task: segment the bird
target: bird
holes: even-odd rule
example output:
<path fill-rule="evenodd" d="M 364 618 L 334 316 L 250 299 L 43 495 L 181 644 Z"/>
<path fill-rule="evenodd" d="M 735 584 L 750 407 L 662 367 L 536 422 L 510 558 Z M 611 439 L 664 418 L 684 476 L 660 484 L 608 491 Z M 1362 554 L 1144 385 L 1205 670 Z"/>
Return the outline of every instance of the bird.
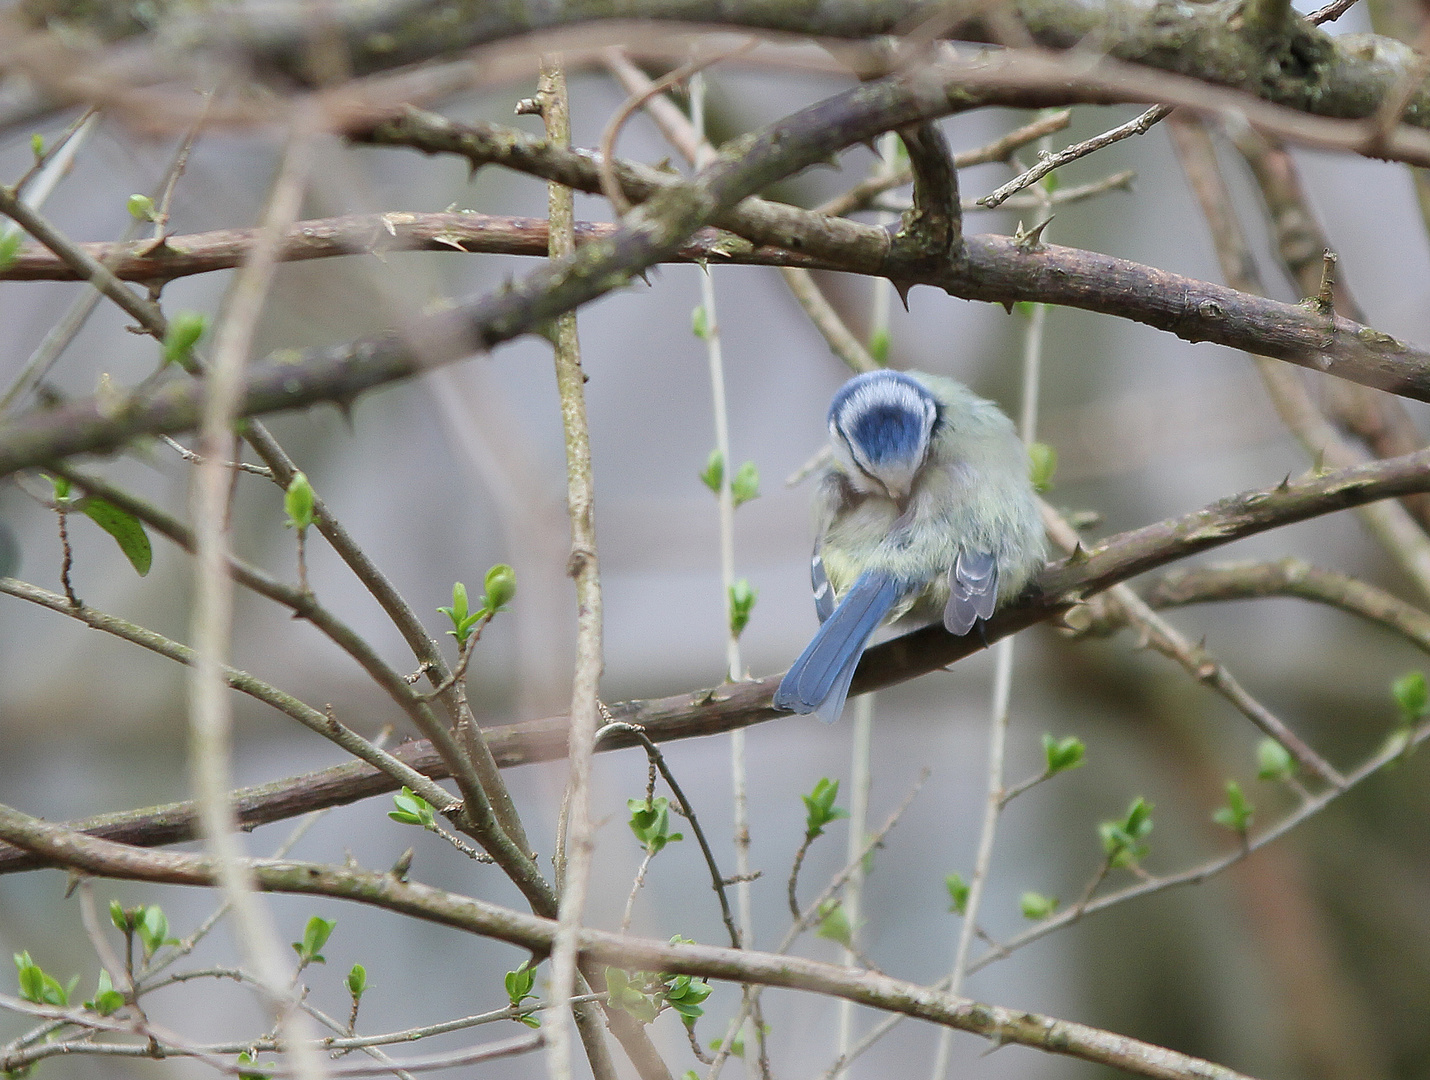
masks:
<path fill-rule="evenodd" d="M 816 536 L 811 577 L 820 629 L 782 679 L 773 701 L 776 708 L 833 722 L 841 714 L 859 658 L 878 626 L 901 619 L 941 620 L 950 634 L 963 635 L 983 626 L 1000 604 L 1018 595 L 1044 563 L 1046 539 L 1026 449 L 1004 411 L 953 379 L 918 372 L 883 369 L 854 376 L 836 392 L 827 415 L 832 459 L 822 476 L 814 502 Z"/>

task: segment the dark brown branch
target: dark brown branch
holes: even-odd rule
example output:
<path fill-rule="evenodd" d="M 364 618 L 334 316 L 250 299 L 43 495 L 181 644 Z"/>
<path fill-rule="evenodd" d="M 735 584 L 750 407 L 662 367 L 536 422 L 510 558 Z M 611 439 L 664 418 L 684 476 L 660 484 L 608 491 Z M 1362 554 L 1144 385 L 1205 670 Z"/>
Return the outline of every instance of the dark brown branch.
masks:
<path fill-rule="evenodd" d="M 1430 449 L 1230 497 L 1195 512 L 1106 539 L 1088 551 L 1046 568 L 1027 597 L 998 613 L 988 627 L 989 642 L 1060 614 L 1080 597 L 1088 597 L 1120 581 L 1194 553 L 1273 528 L 1370 501 L 1430 490 Z M 770 704 L 780 676 L 773 676 L 660 699 L 630 701 L 609 706 L 612 719 L 641 726 L 656 743 L 713 734 L 786 716 Z M 235 807 L 240 822 L 246 829 L 324 806 L 339 805 L 395 789 L 395 784 L 366 765 L 347 763 L 331 769 L 236 792 Z M 868 650 L 861 664 L 851 692 L 866 693 L 939 669 L 981 649 L 982 642 L 950 636 L 938 625 L 918 629 Z M 193 837 L 192 804 L 176 803 L 161 807 L 108 815 L 78 823 L 77 827 L 106 837 L 155 846 Z M 553 717 L 486 729 L 493 755 L 502 767 L 561 758 L 566 752 L 567 718 Z M 424 742 L 397 747 L 392 755 L 433 778 L 443 778 L 445 766 Z M 0 873 L 31 868 L 36 864 L 17 850 L 0 847 Z M 638 740 L 618 730 L 602 741 L 601 750 L 633 746 Z"/>

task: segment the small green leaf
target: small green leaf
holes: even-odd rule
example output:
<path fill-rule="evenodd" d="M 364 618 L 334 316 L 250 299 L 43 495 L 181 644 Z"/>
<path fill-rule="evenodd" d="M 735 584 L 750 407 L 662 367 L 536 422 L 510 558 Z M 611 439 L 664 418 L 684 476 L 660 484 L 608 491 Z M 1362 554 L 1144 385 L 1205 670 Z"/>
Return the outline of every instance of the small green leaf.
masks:
<path fill-rule="evenodd" d="M 807 810 L 806 827 L 806 840 L 811 841 L 824 833 L 824 827 L 839 819 L 848 817 L 848 812 L 833 805 L 838 793 L 839 781 L 822 778 L 815 785 L 810 794 L 801 796 Z"/>
<path fill-rule="evenodd" d="M 694 308 L 692 312 L 692 334 L 702 340 L 708 340 L 711 333 L 711 328 L 708 314 L 704 306 L 700 305 Z"/>
<path fill-rule="evenodd" d="M 1105 821 L 1099 825 L 1099 835 L 1110 867 L 1127 867 L 1140 862 L 1149 853 L 1149 847 L 1142 842 L 1151 831 L 1153 826 L 1151 815 L 1152 806 L 1139 796 L 1133 802 L 1123 820 Z"/>
<path fill-rule="evenodd" d="M 473 626 L 485 616 L 485 606 L 469 612 L 469 602 L 466 587 L 462 582 L 455 582 L 453 588 L 453 603 L 451 607 L 438 607 L 439 612 L 447 615 L 454 628 L 447 633 L 457 638 L 459 647 L 465 647 Z"/>
<path fill-rule="evenodd" d="M 950 912 L 965 916 L 971 887 L 957 872 L 946 876 L 945 881 L 950 900 Z"/>
<path fill-rule="evenodd" d="M 867 349 L 872 359 L 881 366 L 887 366 L 891 342 L 889 330 L 885 328 L 878 328 L 871 334 Z"/>
<path fill-rule="evenodd" d="M 17 970 L 19 993 L 22 998 L 33 1003 L 63 1008 L 69 1005 L 69 989 L 64 986 L 33 962 L 27 950 L 14 955 L 14 960 Z"/>
<path fill-rule="evenodd" d="M 110 1016 L 125 1004 L 124 995 L 114 989 L 108 970 L 102 967 L 98 976 L 96 992 L 93 998 L 84 1003 L 84 1007 L 104 1016 Z"/>
<path fill-rule="evenodd" d="M 353 964 L 346 978 L 346 985 L 350 994 L 355 1001 L 361 999 L 367 988 L 367 981 L 365 967 L 361 964 Z"/>
<path fill-rule="evenodd" d="M 160 948 L 172 940 L 169 936 L 169 925 L 165 914 L 159 905 L 148 905 L 138 912 L 135 924 L 135 928 L 141 941 L 146 958 L 150 957 Z"/>
<path fill-rule="evenodd" d="M 833 941 L 847 948 L 852 948 L 853 932 L 847 913 L 839 899 L 830 899 L 821 904 L 818 910 L 818 921 L 816 936 Z"/>
<path fill-rule="evenodd" d="M 1027 891 L 1021 894 L 1019 902 L 1020 911 L 1025 918 L 1035 921 L 1045 919 L 1055 912 L 1059 904 L 1057 897 L 1049 897 L 1033 891 Z"/>
<path fill-rule="evenodd" d="M 1051 490 L 1058 465 L 1058 456 L 1055 448 L 1046 443 L 1034 442 L 1028 445 L 1028 453 L 1030 461 L 1030 477 L 1035 490 L 1041 494 Z"/>
<path fill-rule="evenodd" d="M 1055 775 L 1060 772 L 1076 768 L 1084 764 L 1085 746 L 1075 735 L 1059 739 L 1046 732 L 1041 741 L 1045 752 L 1045 767 L 1047 775 Z"/>
<path fill-rule="evenodd" d="M 648 979 L 641 973 L 629 973 L 617 968 L 606 968 L 606 975 L 608 1000 L 611 1006 L 621 1008 L 642 1023 L 650 1023 L 658 1016 L 660 1007 L 653 995 L 644 992 L 642 988 Z"/>
<path fill-rule="evenodd" d="M 315 520 L 314 511 L 315 494 L 304 472 L 299 471 L 294 473 L 285 492 L 284 507 L 287 516 L 286 527 L 305 530 L 313 525 Z"/>
<path fill-rule="evenodd" d="M 1055 170 L 1048 173 L 1042 178 L 1041 183 L 1045 191 L 1050 195 L 1056 192 L 1060 186 L 1059 173 Z"/>
<path fill-rule="evenodd" d="M 141 577 L 147 575 L 152 565 L 152 547 L 144 527 L 137 517 L 105 500 L 94 497 L 86 497 L 77 504 L 80 510 L 114 538 L 121 550 Z"/>
<path fill-rule="evenodd" d="M 1413 671 L 1393 680 L 1391 687 L 1391 693 L 1400 710 L 1402 724 L 1409 726 L 1423 719 L 1430 711 L 1430 694 L 1425 675 L 1419 671 Z"/>
<path fill-rule="evenodd" d="M 705 980 L 686 975 L 677 975 L 668 978 L 662 996 L 666 1004 L 680 1015 L 683 1022 L 689 1025 L 702 1016 L 704 1011 L 701 1005 L 711 993 L 711 988 Z"/>
<path fill-rule="evenodd" d="M 1284 781 L 1293 776 L 1296 770 L 1294 761 L 1290 754 L 1281 744 L 1270 738 L 1262 739 L 1257 749 L 1258 771 L 1258 779 L 1273 781 Z"/>
<path fill-rule="evenodd" d="M 1014 303 L 1014 308 L 1017 313 L 1025 317 L 1031 317 L 1035 309 L 1035 303 L 1030 301 L 1018 301 Z"/>
<path fill-rule="evenodd" d="M 737 508 L 758 497 L 760 493 L 759 486 L 760 480 L 758 470 L 753 461 L 745 461 L 737 470 L 731 481 L 731 493 L 733 506 Z"/>
<path fill-rule="evenodd" d="M 37 132 L 31 134 L 30 143 L 33 155 L 37 161 L 43 158 L 45 151 L 45 141 L 42 134 Z"/>
<path fill-rule="evenodd" d="M 387 813 L 391 819 L 400 823 L 414 825 L 424 828 L 432 828 L 435 824 L 435 813 L 433 807 L 422 798 L 414 794 L 410 788 L 404 786 L 398 795 L 392 796 L 396 809 Z"/>
<path fill-rule="evenodd" d="M 683 839 L 683 834 L 670 832 L 670 801 L 664 797 L 656 797 L 648 803 L 643 799 L 628 799 L 628 808 L 630 814 L 628 825 L 649 855 L 658 854 L 666 845 Z"/>
<path fill-rule="evenodd" d="M 738 638 L 747 626 L 758 596 L 757 591 L 752 588 L 747 579 L 740 579 L 730 586 L 728 595 L 729 603 L 729 624 L 732 635 Z"/>
<path fill-rule="evenodd" d="M 0 271 L 5 270 L 16 261 L 22 241 L 22 235 L 19 230 L 6 232 L 0 230 Z"/>
<path fill-rule="evenodd" d="M 328 940 L 336 925 L 336 920 L 328 920 L 312 915 L 305 927 L 302 941 L 291 944 L 303 963 L 326 963 L 325 959 L 321 954 L 321 950 Z"/>
<path fill-rule="evenodd" d="M 502 563 L 492 566 L 487 572 L 484 579 L 485 595 L 483 605 L 486 614 L 493 615 L 504 608 L 514 596 L 516 585 L 514 568 L 507 564 Z"/>
<path fill-rule="evenodd" d="M 729 1052 L 730 1055 L 744 1059 L 745 1047 L 742 1036 L 737 1036 L 731 1040 Z M 709 1049 L 718 1053 L 724 1044 L 722 1039 L 717 1038 L 710 1041 L 709 1045 Z"/>
<path fill-rule="evenodd" d="M 238 1074 L 239 1080 L 270 1080 L 271 1072 L 261 1070 L 270 1070 L 275 1067 L 271 1064 L 259 1063 L 254 1056 L 245 1051 L 240 1053 L 237 1058 L 237 1063 L 241 1066 L 257 1065 L 257 1069 L 239 1069 Z"/>
<path fill-rule="evenodd" d="M 163 357 L 166 363 L 182 364 L 207 330 L 208 321 L 206 316 L 200 313 L 185 310 L 175 313 L 169 321 L 163 344 Z"/>
<path fill-rule="evenodd" d="M 155 207 L 153 201 L 149 196 L 135 193 L 129 196 L 127 200 L 127 209 L 131 216 L 137 220 L 144 221 L 153 221 L 155 216 Z"/>
<path fill-rule="evenodd" d="M 111 920 L 116 929 L 124 933 L 133 932 L 136 911 L 124 909 L 118 900 L 111 900 L 109 906 Z"/>
<path fill-rule="evenodd" d="M 705 469 L 698 475 L 702 482 L 714 493 L 718 495 L 723 481 L 723 459 L 718 450 L 712 450 L 708 459 Z"/>
<path fill-rule="evenodd" d="M 1214 812 L 1212 818 L 1215 823 L 1230 829 L 1244 837 L 1254 814 L 1254 806 L 1246 800 L 1237 781 L 1227 780 L 1225 787 L 1228 803 Z"/>

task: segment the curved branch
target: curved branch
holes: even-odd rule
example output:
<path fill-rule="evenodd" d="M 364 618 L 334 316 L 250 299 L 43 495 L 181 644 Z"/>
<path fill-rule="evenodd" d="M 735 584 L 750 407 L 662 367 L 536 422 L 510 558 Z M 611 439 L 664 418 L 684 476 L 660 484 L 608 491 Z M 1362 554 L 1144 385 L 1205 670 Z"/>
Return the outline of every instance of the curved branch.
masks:
<path fill-rule="evenodd" d="M 998 1044 L 1015 1043 L 1117 1067 L 1143 1076 L 1180 1080 L 1243 1080 L 1240 1074 L 1206 1061 L 1081 1024 L 1002 1007 L 983 1004 L 876 973 L 845 968 L 791 956 L 712 946 L 673 944 L 583 928 L 576 943 L 583 960 L 650 970 L 805 990 L 851 1000 L 881 1010 L 897 1012 L 983 1036 Z M 254 859 L 249 863 L 254 880 L 265 890 L 347 899 L 514 944 L 538 954 L 551 950 L 556 922 L 356 867 Z M 86 836 L 0 805 L 0 836 L 60 865 L 106 876 L 179 884 L 210 885 L 215 881 L 213 859 L 200 855 L 146 851 Z"/>
<path fill-rule="evenodd" d="M 1044 570 L 1027 596 L 999 612 L 987 628 L 989 642 L 1065 612 L 1074 603 L 1133 576 L 1194 553 L 1270 529 L 1373 500 L 1430 490 L 1430 449 L 1226 498 L 1193 513 L 1115 536 Z M 628 701 L 609 707 L 614 720 L 640 725 L 652 740 L 661 742 L 723 732 L 789 715 L 773 708 L 772 698 L 779 681 L 779 675 L 658 699 Z M 238 791 L 233 798 L 239 821 L 249 828 L 321 807 L 343 804 L 395 789 L 393 781 L 361 763 L 348 763 L 323 771 Z M 856 674 L 851 693 L 865 693 L 908 680 L 948 665 L 982 648 L 982 642 L 953 637 L 934 624 L 868 649 Z M 85 832 L 155 846 L 193 837 L 192 804 L 177 804 L 107 815 L 77 823 Z M 566 753 L 568 718 L 552 717 L 485 729 L 494 758 L 503 767 L 560 758 Z M 393 756 L 437 780 L 445 776 L 445 766 L 426 743 L 407 743 L 392 750 Z M 0 845 L 0 873 L 33 868 L 33 857 Z M 638 740 L 618 730 L 601 742 L 600 750 L 634 746 Z"/>

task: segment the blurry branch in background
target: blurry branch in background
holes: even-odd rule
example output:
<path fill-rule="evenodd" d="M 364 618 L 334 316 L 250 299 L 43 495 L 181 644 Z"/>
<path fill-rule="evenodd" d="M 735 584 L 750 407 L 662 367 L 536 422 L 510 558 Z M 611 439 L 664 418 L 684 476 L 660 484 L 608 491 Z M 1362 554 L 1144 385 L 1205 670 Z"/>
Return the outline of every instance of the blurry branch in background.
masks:
<path fill-rule="evenodd" d="M 1227 283 L 1246 293 L 1265 293 L 1218 163 L 1209 134 L 1199 119 L 1177 115 L 1170 123 L 1173 142 L 1208 223 Z M 1321 412 L 1300 374 L 1265 357 L 1252 355 L 1278 413 L 1318 467 L 1345 468 L 1368 460 L 1370 456 L 1345 440 Z M 1430 538 L 1405 508 L 1397 503 L 1385 502 L 1364 506 L 1358 512 L 1369 530 L 1426 597 L 1430 597 Z M 1308 307 L 1319 312 L 1324 319 L 1334 318 L 1332 292 L 1334 256 L 1324 248 L 1320 293 Z"/>
<path fill-rule="evenodd" d="M 1237 539 L 1376 499 L 1430 490 L 1430 450 L 1319 475 L 1224 499 L 1189 514 L 1101 540 L 1045 570 L 1026 597 L 1000 610 L 987 628 L 990 641 L 1063 614 L 1079 602 L 1129 577 Z M 771 700 L 779 675 L 660 699 L 615 703 L 609 707 L 613 719 L 642 726 L 655 742 L 710 734 L 788 716 L 772 708 Z M 364 766 L 350 764 L 238 793 L 236 803 L 247 826 L 391 790 L 398 785 Z M 851 693 L 866 693 L 937 670 L 981 649 L 982 643 L 951 637 L 938 625 L 915 630 L 866 651 Z M 486 729 L 492 753 L 502 767 L 564 757 L 566 749 L 568 718 L 556 717 Z M 160 844 L 193 838 L 192 806 L 178 802 L 158 809 L 117 814 L 82 825 L 134 842 Z M 434 778 L 447 776 L 442 759 L 420 743 L 396 747 L 391 754 Z M 21 854 L 0 849 L 0 871 L 7 872 L 35 865 Z M 634 745 L 637 741 L 617 732 L 602 742 L 602 751 Z"/>

